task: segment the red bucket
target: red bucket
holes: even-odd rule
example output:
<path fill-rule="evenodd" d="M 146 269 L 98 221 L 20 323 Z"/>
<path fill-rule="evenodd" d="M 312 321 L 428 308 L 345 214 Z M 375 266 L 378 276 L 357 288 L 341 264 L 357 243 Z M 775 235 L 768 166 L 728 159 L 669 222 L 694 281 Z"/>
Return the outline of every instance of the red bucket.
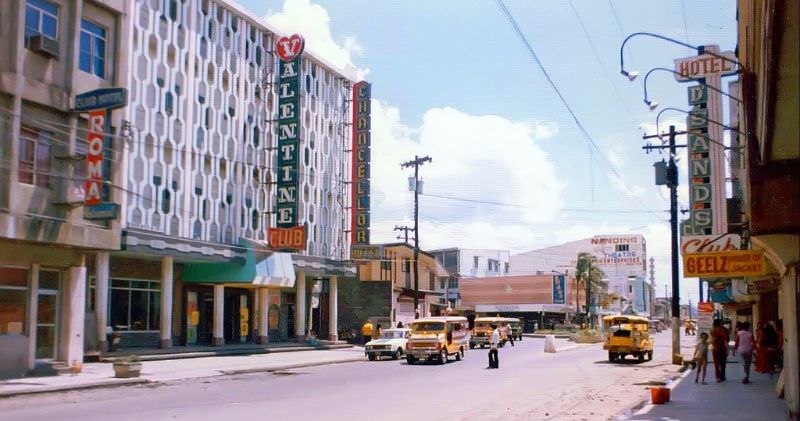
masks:
<path fill-rule="evenodd" d="M 654 387 L 650 389 L 651 393 L 651 402 L 654 404 L 664 404 L 670 400 L 670 389 L 666 387 Z"/>

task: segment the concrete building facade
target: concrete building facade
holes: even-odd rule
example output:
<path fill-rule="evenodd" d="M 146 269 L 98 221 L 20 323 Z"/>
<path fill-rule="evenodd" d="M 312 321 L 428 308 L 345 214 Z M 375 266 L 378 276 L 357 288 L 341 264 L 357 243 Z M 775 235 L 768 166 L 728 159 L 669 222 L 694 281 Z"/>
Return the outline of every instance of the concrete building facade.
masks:
<path fill-rule="evenodd" d="M 131 29 L 129 9 L 133 1 L 123 0 L 98 1 L 80 0 L 15 0 L 0 3 L 0 43 L 5 47 L 0 50 L 0 173 L 0 337 L 0 375 L 14 376 L 35 368 L 37 364 L 58 361 L 74 366 L 83 362 L 87 261 L 94 252 L 119 249 L 122 227 L 119 221 L 94 221 L 85 219 L 83 205 L 86 169 L 88 115 L 74 112 L 76 95 L 97 89 L 126 87 L 130 57 L 125 54 L 127 34 Z M 121 186 L 123 146 L 119 137 L 111 135 L 104 151 L 108 164 L 102 170 L 106 182 Z M 115 110 L 108 121 L 109 131 L 118 133 L 122 127 L 123 113 Z M 121 189 L 108 189 L 103 198 L 119 204 L 124 198 Z"/>
<path fill-rule="evenodd" d="M 442 304 L 448 305 L 452 308 L 461 307 L 460 279 L 491 277 L 508 275 L 509 271 L 510 252 L 503 250 L 448 248 L 429 251 L 436 259 L 450 274 L 450 279 L 441 281 L 436 290 L 444 295 L 440 299 Z"/>

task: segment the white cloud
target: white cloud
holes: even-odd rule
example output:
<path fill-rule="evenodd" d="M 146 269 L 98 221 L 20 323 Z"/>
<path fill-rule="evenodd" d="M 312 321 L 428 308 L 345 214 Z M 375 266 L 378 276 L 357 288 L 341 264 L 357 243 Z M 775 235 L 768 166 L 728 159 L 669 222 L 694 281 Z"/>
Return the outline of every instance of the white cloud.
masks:
<path fill-rule="evenodd" d="M 561 194 L 565 186 L 556 175 L 555 166 L 548 155 L 537 143 L 539 139 L 557 134 L 557 126 L 525 122 L 514 122 L 495 115 L 474 116 L 449 107 L 433 108 L 424 113 L 422 125 L 416 129 L 401 123 L 399 110 L 373 98 L 372 107 L 372 234 L 374 241 L 394 240 L 393 226 L 411 221 L 414 194 L 408 191 L 408 179 L 413 170 L 401 168 L 400 163 L 413 159 L 415 155 L 432 157 L 432 162 L 420 166 L 420 177 L 424 182 L 424 194 L 420 199 L 421 239 L 426 248 L 455 246 L 468 247 L 488 247 L 488 241 L 501 249 L 530 248 L 536 235 L 529 224 L 552 222 L 562 205 Z M 446 199 L 434 196 L 443 196 L 513 205 L 509 206 Z"/>
<path fill-rule="evenodd" d="M 363 80 L 370 70 L 355 67 L 351 56 L 363 54 L 364 50 L 355 37 L 345 36 L 339 41 L 335 40 L 332 35 L 330 25 L 330 18 L 325 8 L 308 0 L 285 0 L 282 9 L 278 11 L 269 10 L 265 18 L 266 22 L 285 34 L 296 33 L 302 34 L 305 41 L 305 48 L 316 56 L 348 74 L 351 74 L 359 80 Z"/>

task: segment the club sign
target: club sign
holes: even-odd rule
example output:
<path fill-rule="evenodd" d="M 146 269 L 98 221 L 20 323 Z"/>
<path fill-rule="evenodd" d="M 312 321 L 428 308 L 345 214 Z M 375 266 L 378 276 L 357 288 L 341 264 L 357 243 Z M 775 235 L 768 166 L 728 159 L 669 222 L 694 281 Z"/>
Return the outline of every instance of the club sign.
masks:
<path fill-rule="evenodd" d="M 270 228 L 269 237 L 270 248 L 278 250 L 305 250 L 305 226 L 299 226 L 298 203 L 299 177 L 300 101 L 300 72 L 301 58 L 304 46 L 304 40 L 299 34 L 279 38 L 276 44 L 276 50 L 280 59 L 278 77 L 278 107 L 277 130 L 278 140 L 277 144 L 278 164 L 276 210 L 276 228 Z"/>

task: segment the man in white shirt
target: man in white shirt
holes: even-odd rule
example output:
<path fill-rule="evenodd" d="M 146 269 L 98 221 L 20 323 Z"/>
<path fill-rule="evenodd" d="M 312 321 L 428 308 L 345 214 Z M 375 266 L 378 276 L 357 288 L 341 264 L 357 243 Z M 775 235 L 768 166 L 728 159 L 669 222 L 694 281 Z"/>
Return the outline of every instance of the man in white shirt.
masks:
<path fill-rule="evenodd" d="M 488 356 L 489 358 L 489 369 L 495 369 L 499 368 L 498 349 L 500 338 L 500 334 L 498 330 L 496 325 L 492 325 L 493 332 L 492 333 L 490 343 L 490 348 Z"/>

